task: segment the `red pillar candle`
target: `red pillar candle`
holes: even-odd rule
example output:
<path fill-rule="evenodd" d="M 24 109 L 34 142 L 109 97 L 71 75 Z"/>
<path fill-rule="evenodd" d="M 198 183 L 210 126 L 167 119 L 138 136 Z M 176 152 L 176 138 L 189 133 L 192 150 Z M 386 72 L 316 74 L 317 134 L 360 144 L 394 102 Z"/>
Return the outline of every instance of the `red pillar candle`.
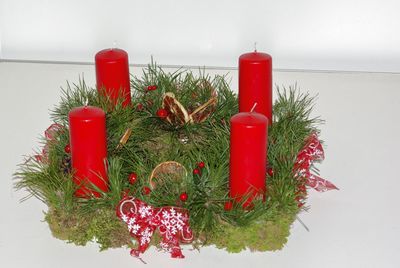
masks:
<path fill-rule="evenodd" d="M 266 53 L 254 52 L 244 54 L 239 57 L 239 112 L 249 112 L 255 103 L 258 103 L 254 111 L 264 114 L 268 119 L 270 125 L 272 122 L 272 57 Z"/>
<path fill-rule="evenodd" d="M 121 49 L 114 48 L 112 49 L 107 49 L 99 51 L 95 56 L 96 75 L 97 85 L 98 90 L 103 94 L 109 96 L 114 104 L 115 104 L 119 96 L 124 99 L 122 104 L 124 108 L 131 103 L 130 81 L 129 70 L 128 55 L 125 51 Z"/>
<path fill-rule="evenodd" d="M 101 195 L 97 192 L 92 190 L 93 188 L 92 184 L 103 191 L 108 191 L 108 180 L 106 168 L 107 153 L 106 136 L 106 127 L 105 114 L 103 110 L 99 108 L 90 106 L 74 108 L 69 112 L 70 147 L 72 167 L 74 171 L 74 181 L 79 187 L 75 194 L 79 197 L 88 197 L 91 193 L 97 197 Z"/>
<path fill-rule="evenodd" d="M 230 197 L 235 199 L 238 202 L 244 202 L 244 207 L 250 204 L 253 199 L 258 196 L 265 197 L 266 185 L 267 142 L 268 124 L 268 119 L 263 114 L 252 112 L 242 112 L 233 116 L 230 121 L 231 126 L 230 135 L 230 178 L 229 183 Z M 242 200 L 243 197 L 248 197 L 248 200 Z"/>

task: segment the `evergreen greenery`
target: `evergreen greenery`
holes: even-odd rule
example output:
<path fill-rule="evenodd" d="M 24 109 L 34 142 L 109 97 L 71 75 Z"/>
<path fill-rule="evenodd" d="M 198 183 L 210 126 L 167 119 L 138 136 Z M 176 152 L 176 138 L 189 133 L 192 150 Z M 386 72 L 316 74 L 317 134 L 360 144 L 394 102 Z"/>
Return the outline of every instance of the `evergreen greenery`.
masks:
<path fill-rule="evenodd" d="M 273 107 L 274 121 L 269 130 L 269 146 L 268 157 L 269 165 L 275 175 L 266 177 L 268 190 L 266 202 L 255 203 L 254 210 L 243 210 L 239 204 L 227 212 L 223 206 L 228 200 L 229 158 L 229 118 L 238 112 L 238 98 L 230 89 L 225 76 L 210 77 L 202 71 L 197 75 L 183 69 L 168 74 L 152 62 L 140 78 L 133 77 L 131 83 L 133 91 L 132 106 L 123 109 L 121 101 L 113 108 L 110 100 L 98 94 L 97 90 L 87 86 L 83 80 L 76 84 L 68 84 L 62 93 L 61 101 L 51 112 L 53 122 L 63 125 L 66 131 L 59 131 L 54 142 L 48 142 L 49 150 L 48 160 L 41 162 L 32 157 L 22 164 L 15 175 L 17 189 L 26 189 L 29 193 L 42 201 L 49 207 L 45 217 L 55 237 L 83 246 L 89 241 L 97 241 L 102 249 L 127 245 L 132 246 L 128 231 L 115 215 L 115 208 L 122 196 L 122 192 L 128 190 L 130 194 L 156 207 L 169 205 L 186 207 L 190 213 L 190 224 L 195 234 L 194 246 L 214 244 L 231 252 L 238 252 L 246 248 L 263 251 L 280 249 L 286 242 L 290 226 L 299 210 L 298 204 L 299 188 L 304 182 L 295 177 L 292 171 L 295 159 L 305 140 L 316 128 L 321 120 L 309 117 L 314 99 L 306 94 L 302 94 L 294 87 L 277 89 L 277 99 Z M 100 198 L 80 199 L 74 196 L 75 186 L 72 181 L 72 172 L 65 172 L 65 161 L 69 156 L 63 149 L 69 143 L 68 114 L 71 108 L 86 104 L 100 107 L 106 112 L 110 191 L 102 194 Z M 162 105 L 162 97 L 165 92 L 173 92 L 178 100 L 189 110 L 210 99 L 210 92 L 204 85 L 211 86 L 219 95 L 216 109 L 207 120 L 202 123 L 179 126 L 172 125 L 156 116 L 156 112 Z M 178 161 L 188 172 L 179 179 L 166 176 L 149 195 L 143 194 L 142 188 L 149 185 L 150 172 L 160 163 L 166 161 Z M 132 129 L 132 134 L 125 145 L 118 146 L 120 139 L 128 128 Z M 201 160 L 206 164 L 201 175 L 195 175 L 191 172 Z M 134 171 L 138 176 L 137 182 L 131 186 L 128 177 Z M 186 202 L 179 201 L 179 194 L 185 192 L 189 195 Z M 148 85 L 156 85 L 158 89 L 149 91 Z"/>

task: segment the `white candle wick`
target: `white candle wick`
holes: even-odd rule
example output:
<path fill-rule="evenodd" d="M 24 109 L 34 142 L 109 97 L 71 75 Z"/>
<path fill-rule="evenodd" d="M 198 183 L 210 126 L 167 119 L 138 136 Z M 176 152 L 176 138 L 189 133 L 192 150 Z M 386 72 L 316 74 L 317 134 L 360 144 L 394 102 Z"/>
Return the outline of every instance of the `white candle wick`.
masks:
<path fill-rule="evenodd" d="M 253 112 L 255 109 L 257 105 L 257 103 L 256 101 L 250 111 L 251 112 Z"/>
<path fill-rule="evenodd" d="M 117 43 L 115 39 L 113 42 L 112 49 L 115 49 L 117 47 Z"/>

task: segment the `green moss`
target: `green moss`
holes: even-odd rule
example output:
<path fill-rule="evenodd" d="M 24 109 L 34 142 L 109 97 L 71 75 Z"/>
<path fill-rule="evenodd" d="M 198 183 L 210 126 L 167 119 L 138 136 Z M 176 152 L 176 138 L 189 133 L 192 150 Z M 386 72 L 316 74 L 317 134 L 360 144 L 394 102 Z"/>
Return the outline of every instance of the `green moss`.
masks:
<path fill-rule="evenodd" d="M 116 217 L 114 211 L 106 209 L 97 212 L 96 215 L 91 214 L 87 215 L 78 215 L 74 213 L 66 213 L 62 210 L 50 209 L 45 218 L 48 223 L 54 237 L 79 245 L 84 246 L 87 242 L 94 241 L 98 243 L 101 250 L 126 246 L 133 247 L 134 245 L 125 225 Z M 237 253 L 247 248 L 253 251 L 265 251 L 278 250 L 282 249 L 285 244 L 290 233 L 290 226 L 295 218 L 295 214 L 283 214 L 276 217 L 272 220 L 262 219 L 252 223 L 248 226 L 238 227 L 227 224 L 222 224 L 219 231 L 207 239 L 202 245 L 214 245 L 218 248 L 227 250 L 228 252 Z M 152 240 L 152 245 L 156 246 L 160 240 L 159 235 L 155 234 Z"/>
<path fill-rule="evenodd" d="M 282 214 L 281 216 L 277 217 L 273 220 L 261 220 L 254 222 L 247 226 L 237 227 L 229 225 L 225 225 L 218 233 L 208 241 L 208 244 L 215 244 L 217 248 L 225 249 L 229 252 L 236 253 L 246 249 L 247 248 L 253 251 L 265 251 L 278 250 L 282 249 L 285 244 L 290 233 L 290 227 L 296 215 Z"/>
<path fill-rule="evenodd" d="M 127 245 L 131 246 L 132 245 L 129 233 L 125 225 L 115 216 L 115 212 L 110 209 L 105 209 L 99 210 L 95 213 L 85 214 L 87 215 L 76 214 L 72 212 L 68 213 L 62 210 L 50 209 L 45 218 L 48 223 L 54 237 L 79 245 L 85 246 L 88 241 L 96 241 L 99 245 L 101 250 L 112 248 L 121 247 Z"/>

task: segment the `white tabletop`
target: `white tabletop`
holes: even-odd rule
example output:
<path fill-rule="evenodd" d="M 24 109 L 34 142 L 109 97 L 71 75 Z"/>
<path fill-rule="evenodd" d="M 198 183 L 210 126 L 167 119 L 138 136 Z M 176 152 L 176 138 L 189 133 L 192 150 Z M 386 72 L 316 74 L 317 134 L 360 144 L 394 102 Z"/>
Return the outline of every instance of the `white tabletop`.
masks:
<path fill-rule="evenodd" d="M 322 128 L 321 138 L 325 141 L 326 160 L 319 166 L 322 176 L 336 184 L 341 190 L 322 193 L 310 192 L 308 204 L 311 208 L 307 213 L 301 213 L 300 218 L 310 229 L 309 233 L 297 220 L 293 225 L 287 244 L 282 251 L 255 253 L 247 251 L 237 254 L 232 254 L 210 247 L 203 248 L 200 252 L 184 249 L 186 258 L 182 260 L 170 259 L 168 254 L 159 253 L 153 247 L 142 256 L 150 267 L 249 267 L 399 267 L 400 216 L 397 203 L 400 190 L 399 161 L 400 141 L 400 74 L 299 72 L 274 72 L 274 83 L 288 86 L 297 82 L 302 90 L 319 95 L 313 115 L 320 115 L 327 122 Z M 88 85 L 94 85 L 94 66 L 88 65 L 21 63 L 1 62 L 0 67 L 0 202 L 1 206 L 0 227 L 0 267 L 97 267 L 132 267 L 142 265 L 137 259 L 130 257 L 128 249 L 116 249 L 99 253 L 95 243 L 84 247 L 78 247 L 53 238 L 46 223 L 42 221 L 47 207 L 35 198 L 21 204 L 18 200 L 27 193 L 14 191 L 12 177 L 24 155 L 39 147 L 38 138 L 50 124 L 49 111 L 60 99 L 60 86 L 66 86 L 66 81 L 75 82 L 82 73 Z M 230 71 L 233 89 L 237 89 L 237 71 Z M 141 74 L 140 68 L 131 67 L 131 73 Z M 214 70 L 211 72 L 226 73 Z"/>

